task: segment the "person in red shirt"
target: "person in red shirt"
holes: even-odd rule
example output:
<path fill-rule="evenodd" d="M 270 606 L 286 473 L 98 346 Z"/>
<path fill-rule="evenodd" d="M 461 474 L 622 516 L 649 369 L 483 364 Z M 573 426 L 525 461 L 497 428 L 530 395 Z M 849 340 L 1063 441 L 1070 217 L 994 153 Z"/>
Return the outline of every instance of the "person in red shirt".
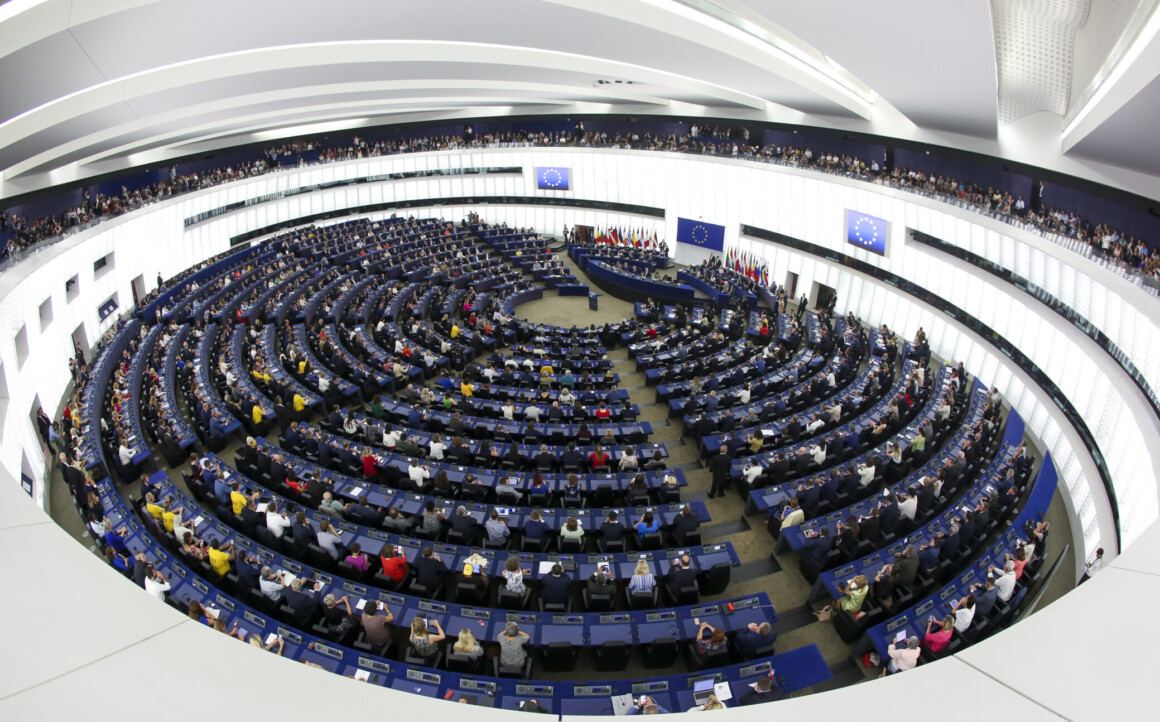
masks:
<path fill-rule="evenodd" d="M 406 575 L 407 571 L 407 564 L 406 559 L 402 556 L 397 554 L 397 550 L 395 546 L 389 544 L 384 546 L 381 555 L 381 559 L 383 575 L 390 578 L 397 583 L 402 581 Z"/>
<path fill-rule="evenodd" d="M 645 332 L 647 337 L 651 340 L 655 339 L 657 335 L 657 331 L 656 331 L 655 327 L 650 326 Z"/>
<path fill-rule="evenodd" d="M 369 448 L 364 450 L 364 454 L 362 460 L 364 476 L 370 479 L 376 479 L 378 474 L 376 457 L 372 454 Z"/>
<path fill-rule="evenodd" d="M 611 414 L 610 410 L 606 407 L 606 403 L 603 401 L 601 401 L 598 408 L 595 413 L 596 418 L 601 421 L 609 419 Z"/>
<path fill-rule="evenodd" d="M 610 456 L 604 452 L 601 446 L 596 445 L 593 452 L 589 454 L 589 462 L 591 467 L 607 466 Z"/>

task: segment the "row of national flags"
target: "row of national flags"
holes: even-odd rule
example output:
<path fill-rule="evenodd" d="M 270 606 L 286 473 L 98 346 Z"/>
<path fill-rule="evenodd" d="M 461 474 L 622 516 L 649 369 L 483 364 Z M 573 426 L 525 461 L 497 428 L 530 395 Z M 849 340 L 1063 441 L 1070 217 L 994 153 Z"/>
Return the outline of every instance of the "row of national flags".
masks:
<path fill-rule="evenodd" d="M 730 248 L 726 251 L 724 262 L 726 268 L 747 277 L 753 281 L 766 287 L 770 286 L 768 262 L 763 258 L 747 251 Z"/>
<path fill-rule="evenodd" d="M 594 236 L 596 244 L 606 244 L 644 249 L 652 249 L 659 248 L 658 237 L 655 230 L 650 234 L 643 229 L 625 229 L 618 227 L 605 228 L 599 227 L 594 230 Z"/>

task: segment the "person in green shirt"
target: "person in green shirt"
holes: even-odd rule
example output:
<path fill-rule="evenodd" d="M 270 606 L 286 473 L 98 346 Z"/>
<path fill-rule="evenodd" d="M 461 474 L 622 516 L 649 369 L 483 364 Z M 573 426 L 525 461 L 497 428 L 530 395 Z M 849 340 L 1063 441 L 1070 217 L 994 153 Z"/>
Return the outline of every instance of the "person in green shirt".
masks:
<path fill-rule="evenodd" d="M 382 402 L 381 396 L 376 395 L 371 406 L 371 413 L 374 418 L 382 420 L 386 418 L 385 411 Z"/>
<path fill-rule="evenodd" d="M 863 575 L 858 575 L 846 586 L 839 587 L 839 589 L 844 595 L 839 601 L 840 608 L 852 615 L 856 615 L 860 612 L 867 595 L 869 587 L 868 579 Z"/>
<path fill-rule="evenodd" d="M 926 440 L 923 432 L 920 428 L 918 432 L 912 441 L 911 444 L 913 451 L 918 452 L 924 451 L 925 447 L 925 442 Z"/>

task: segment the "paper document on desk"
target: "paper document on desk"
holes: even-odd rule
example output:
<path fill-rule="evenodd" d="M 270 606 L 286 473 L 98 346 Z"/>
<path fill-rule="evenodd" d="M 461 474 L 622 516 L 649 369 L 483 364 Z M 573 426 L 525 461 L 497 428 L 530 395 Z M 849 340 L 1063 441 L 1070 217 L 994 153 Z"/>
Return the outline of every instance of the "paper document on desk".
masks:
<path fill-rule="evenodd" d="M 616 695 L 611 697 L 612 708 L 615 715 L 622 715 L 627 714 L 628 710 L 633 707 L 633 698 L 631 694 Z"/>
<path fill-rule="evenodd" d="M 731 688 L 728 682 L 718 682 L 714 684 L 714 694 L 719 701 L 724 702 L 730 699 L 732 699 Z"/>
<path fill-rule="evenodd" d="M 272 644 L 278 639 L 278 633 L 271 633 L 267 635 L 264 643 L 267 647 Z"/>
<path fill-rule="evenodd" d="M 283 581 L 286 585 L 290 585 L 296 578 L 294 574 L 290 572 L 285 570 L 281 570 L 280 574 Z"/>
<path fill-rule="evenodd" d="M 354 673 L 354 679 L 365 682 L 369 681 L 370 677 L 370 673 L 368 670 L 360 669 Z"/>
<path fill-rule="evenodd" d="M 542 575 L 551 573 L 553 566 L 558 562 L 548 561 L 539 561 L 538 572 L 541 576 Z"/>

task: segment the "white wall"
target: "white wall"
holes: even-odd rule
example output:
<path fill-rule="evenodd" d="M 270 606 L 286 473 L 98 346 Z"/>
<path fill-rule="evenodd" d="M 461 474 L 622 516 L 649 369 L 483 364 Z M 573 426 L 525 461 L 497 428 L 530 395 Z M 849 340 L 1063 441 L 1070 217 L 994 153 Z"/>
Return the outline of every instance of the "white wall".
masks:
<path fill-rule="evenodd" d="M 1133 385 L 1091 341 L 1061 328 L 1062 319 L 1010 285 L 950 262 L 927 248 L 905 242 L 907 226 L 1017 265 L 1031 249 L 1055 259 L 1040 266 L 1027 254 L 1027 273 L 1040 275 L 1066 299 L 1070 283 L 1072 301 L 1116 334 L 1135 363 L 1160 385 L 1160 362 L 1149 352 L 1160 343 L 1154 300 L 1114 276 L 1034 235 L 973 213 L 910 194 L 808 171 L 726 159 L 634 151 L 514 148 L 393 156 L 288 170 L 174 199 L 98 226 L 26 263 L 2 277 L 6 295 L 0 303 L 0 354 L 10 391 L 0 463 L 16 477 L 22 452 L 37 448 L 27 413 L 34 390 L 56 400 L 67 385 L 68 334 L 82 320 L 96 338 L 96 306 L 115 290 L 128 307 L 131 278 L 143 273 L 149 289 L 158 270 L 167 275 L 225 249 L 231 236 L 305 215 L 369 204 L 452 196 L 533 196 L 596 200 L 658 207 L 666 213 L 660 234 L 672 247 L 679 215 L 726 225 L 726 243 L 737 240 L 739 223 L 757 226 L 852 255 L 943 295 L 1014 341 L 1049 374 L 1082 413 L 1112 471 L 1120 503 L 1125 543 L 1130 543 L 1158 513 L 1154 460 L 1141 449 L 1160 448 L 1155 420 Z M 782 281 L 787 270 L 799 272 L 801 289 L 818 280 L 838 288 L 840 308 L 854 308 L 868 318 L 883 318 L 909 337 L 919 324 L 933 330 L 934 321 L 908 301 L 803 255 L 742 239 L 770 259 L 774 280 Z M 1098 479 L 1064 451 L 1059 419 L 1027 401 L 1029 429 L 1057 451 L 1085 550 L 1098 543 L 1113 549 L 1109 507 Z M 307 185 L 397 172 L 519 166 L 523 174 L 426 177 L 342 187 L 261 203 L 185 228 L 182 219 L 234 202 Z M 486 219 L 533 226 L 555 235 L 565 223 L 644 225 L 657 221 L 546 206 L 479 206 Z M 1007 396 L 1020 405 L 1025 392 L 1004 359 L 992 359 L 990 347 L 932 334 L 936 351 L 964 361 L 1009 390 Z M 847 207 L 891 220 L 890 254 L 883 259 L 844 243 L 844 214 Z M 36 309 L 47 293 L 64 295 L 64 281 L 75 271 L 81 275 L 81 296 L 70 304 L 54 302 L 54 322 L 41 334 Z M 571 167 L 572 191 L 536 190 L 531 169 L 538 164 Z M 29 326 L 30 359 L 17 370 L 13 338 L 22 323 Z M 116 269 L 93 283 L 92 260 L 116 248 Z M 429 212 L 459 221 L 465 208 L 443 208 Z"/>

